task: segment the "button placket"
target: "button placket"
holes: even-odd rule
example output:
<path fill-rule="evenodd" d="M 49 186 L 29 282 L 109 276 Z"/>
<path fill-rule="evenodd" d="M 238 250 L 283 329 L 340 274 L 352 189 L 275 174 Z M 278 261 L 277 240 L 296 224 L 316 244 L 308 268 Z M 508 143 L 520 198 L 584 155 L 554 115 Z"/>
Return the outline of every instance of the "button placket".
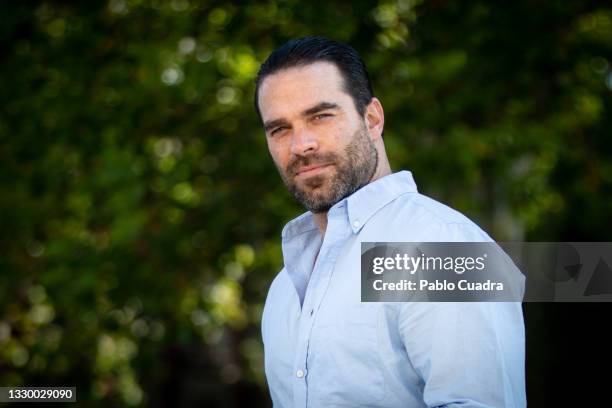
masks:
<path fill-rule="evenodd" d="M 294 373 L 296 380 L 294 384 L 294 407 L 305 407 L 307 395 L 307 381 L 305 381 L 307 363 L 312 331 L 314 324 L 314 313 L 324 298 L 328 288 L 334 268 L 335 260 L 345 241 L 346 236 L 350 235 L 350 227 L 347 231 L 346 218 L 342 218 L 342 226 L 334 226 L 339 220 L 330 220 L 326 236 L 322 244 L 305 296 L 299 321 L 299 343 L 297 347 L 294 368 Z M 337 213 L 336 217 L 343 217 Z"/>

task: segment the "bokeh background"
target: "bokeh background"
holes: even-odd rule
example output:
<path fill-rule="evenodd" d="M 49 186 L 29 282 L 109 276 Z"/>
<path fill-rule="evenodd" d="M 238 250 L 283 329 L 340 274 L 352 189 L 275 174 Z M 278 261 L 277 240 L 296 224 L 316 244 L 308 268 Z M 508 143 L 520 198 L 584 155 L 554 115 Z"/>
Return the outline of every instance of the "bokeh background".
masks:
<path fill-rule="evenodd" d="M 0 386 L 76 385 L 81 406 L 269 407 L 259 326 L 267 287 L 282 265 L 280 234 L 283 224 L 303 211 L 286 192 L 268 154 L 264 134 L 252 105 L 253 81 L 259 65 L 273 49 L 292 37 L 317 33 L 350 43 L 361 53 L 370 70 L 375 92 L 386 110 L 385 142 L 394 170 L 411 169 L 421 191 L 466 213 L 498 240 L 561 241 L 609 241 L 612 218 L 612 7 L 607 2 L 518 0 L 497 6 L 488 1 L 402 0 L 335 2 L 262 1 L 258 2 L 115 0 L 78 2 L 9 1 L 2 6 L 0 38 Z M 611 357 L 602 331 L 610 309 L 605 305 L 524 304 L 527 333 L 527 386 L 530 406 L 552 406 L 552 398 L 591 395 L 592 371 Z"/>

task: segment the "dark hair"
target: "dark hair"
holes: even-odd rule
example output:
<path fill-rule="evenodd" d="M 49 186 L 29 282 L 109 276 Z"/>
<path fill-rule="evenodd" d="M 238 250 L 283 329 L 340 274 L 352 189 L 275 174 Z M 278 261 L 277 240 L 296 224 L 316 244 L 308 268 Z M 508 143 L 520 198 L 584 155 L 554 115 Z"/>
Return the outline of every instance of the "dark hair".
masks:
<path fill-rule="evenodd" d="M 260 67 L 255 82 L 255 94 L 254 98 L 255 110 L 261 119 L 261 114 L 258 104 L 258 95 L 261 84 L 266 77 L 281 70 L 293 67 L 302 66 L 321 61 L 325 61 L 335 64 L 343 77 L 343 88 L 352 98 L 358 113 L 363 117 L 366 106 L 370 103 L 373 93 L 366 67 L 356 50 L 348 45 L 319 36 L 308 36 L 302 38 L 292 39 L 274 51 Z"/>

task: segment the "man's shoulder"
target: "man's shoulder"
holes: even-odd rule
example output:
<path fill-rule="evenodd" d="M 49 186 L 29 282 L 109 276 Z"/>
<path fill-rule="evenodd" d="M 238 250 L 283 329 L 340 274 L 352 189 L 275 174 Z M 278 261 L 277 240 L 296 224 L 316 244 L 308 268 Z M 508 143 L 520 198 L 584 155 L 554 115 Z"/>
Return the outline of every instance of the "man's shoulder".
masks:
<path fill-rule="evenodd" d="M 405 212 L 409 212 L 412 216 L 446 224 L 455 223 L 459 224 L 464 223 L 469 224 L 474 223 L 467 216 L 445 204 L 421 193 L 416 193 L 400 197 L 397 204 Z"/>
<path fill-rule="evenodd" d="M 433 240 L 462 241 L 492 241 L 491 237 L 481 229 L 478 224 L 459 211 L 445 204 L 423 194 L 417 192 L 406 194 L 399 197 L 383 209 L 383 218 L 389 218 L 394 221 L 387 224 L 392 227 L 405 232 L 419 230 Z"/>

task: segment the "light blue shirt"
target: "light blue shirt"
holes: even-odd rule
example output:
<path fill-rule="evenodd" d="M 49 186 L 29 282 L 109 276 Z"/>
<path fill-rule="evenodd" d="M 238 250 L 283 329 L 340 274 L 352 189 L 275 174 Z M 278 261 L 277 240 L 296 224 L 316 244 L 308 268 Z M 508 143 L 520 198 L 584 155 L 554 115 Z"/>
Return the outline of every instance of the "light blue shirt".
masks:
<path fill-rule="evenodd" d="M 489 236 L 461 213 L 418 193 L 410 171 L 401 171 L 376 180 L 334 205 L 328 213 L 327 230 L 322 238 L 310 211 L 287 223 L 282 232 L 284 267 L 272 282 L 265 304 L 262 321 L 266 376 L 275 408 L 339 407 L 525 407 L 525 338 L 521 302 L 434 302 L 360 303 L 360 268 L 361 242 L 453 242 L 492 241 Z"/>

